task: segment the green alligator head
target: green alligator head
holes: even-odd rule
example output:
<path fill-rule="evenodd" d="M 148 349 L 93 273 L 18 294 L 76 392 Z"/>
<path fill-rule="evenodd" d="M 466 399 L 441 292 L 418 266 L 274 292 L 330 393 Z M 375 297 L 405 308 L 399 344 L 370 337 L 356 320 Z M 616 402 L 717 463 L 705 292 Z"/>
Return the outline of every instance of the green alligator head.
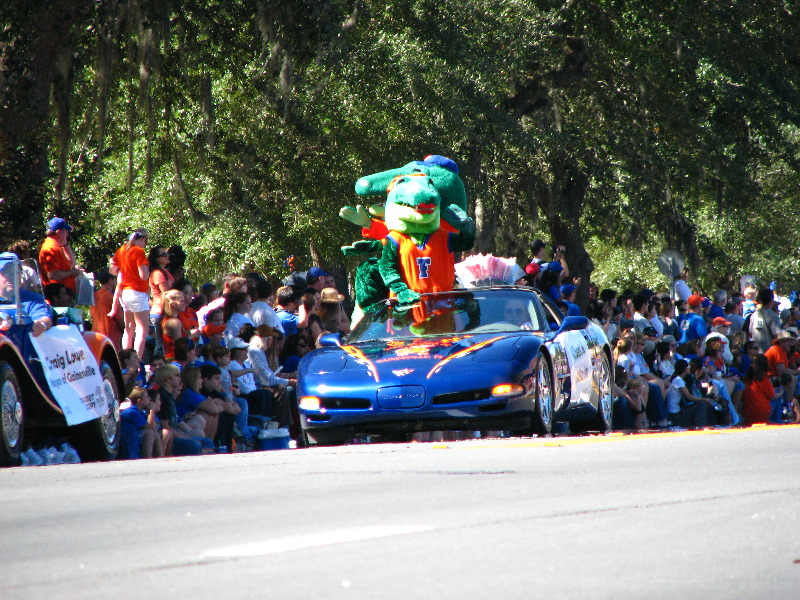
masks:
<path fill-rule="evenodd" d="M 430 177 L 419 175 L 401 175 L 391 184 L 386 203 L 385 220 L 388 229 L 410 234 L 427 234 L 432 233 L 439 229 L 441 212 L 440 213 L 441 199 L 440 194 Z"/>

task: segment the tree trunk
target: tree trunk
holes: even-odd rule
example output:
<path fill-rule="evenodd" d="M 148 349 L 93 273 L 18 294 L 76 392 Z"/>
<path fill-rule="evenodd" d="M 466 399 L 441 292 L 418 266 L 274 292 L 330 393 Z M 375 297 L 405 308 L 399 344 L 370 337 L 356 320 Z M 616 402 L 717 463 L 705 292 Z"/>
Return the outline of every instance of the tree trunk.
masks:
<path fill-rule="evenodd" d="M 45 185 L 51 174 L 48 167 L 49 124 L 51 88 L 57 69 L 57 61 L 83 8 L 91 7 L 91 0 L 52 0 L 48 2 L 9 2 L 2 8 L 11 39 L 0 45 L 0 198 L 5 199 L 0 205 L 0 220 L 3 224 L 3 243 L 15 238 L 33 239 L 41 235 L 43 210 L 47 191 Z"/>

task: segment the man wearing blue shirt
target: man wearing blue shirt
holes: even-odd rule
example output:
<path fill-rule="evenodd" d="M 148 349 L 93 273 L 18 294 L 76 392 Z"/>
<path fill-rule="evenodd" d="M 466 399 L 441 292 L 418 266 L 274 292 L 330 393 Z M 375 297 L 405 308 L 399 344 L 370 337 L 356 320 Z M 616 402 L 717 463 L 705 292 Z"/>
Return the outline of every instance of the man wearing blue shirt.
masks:
<path fill-rule="evenodd" d="M 681 321 L 680 326 L 683 333 L 679 344 L 684 344 L 690 340 L 695 339 L 704 339 L 708 332 L 706 326 L 704 317 L 702 315 L 702 304 L 703 298 L 697 294 L 692 294 L 687 301 L 688 309 L 686 317 Z"/>
<path fill-rule="evenodd" d="M 23 289 L 19 289 L 19 302 L 24 315 L 33 321 L 32 334 L 36 336 L 40 335 L 53 325 L 51 309 L 40 294 Z M 15 304 L 15 277 L 19 277 L 22 267 L 15 253 L 6 252 L 0 254 L 0 304 Z"/>

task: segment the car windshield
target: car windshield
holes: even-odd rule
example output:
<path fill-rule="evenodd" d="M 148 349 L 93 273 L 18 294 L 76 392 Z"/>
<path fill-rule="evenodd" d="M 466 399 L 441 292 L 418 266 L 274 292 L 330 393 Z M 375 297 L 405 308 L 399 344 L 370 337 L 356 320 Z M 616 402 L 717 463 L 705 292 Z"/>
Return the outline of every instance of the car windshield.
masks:
<path fill-rule="evenodd" d="M 511 289 L 471 289 L 467 291 L 457 291 L 423 296 L 421 302 L 403 311 L 394 306 L 381 305 L 366 314 L 348 337 L 348 343 L 362 341 L 467 333 L 488 333 L 526 331 L 543 331 L 537 308 L 537 299 L 533 292 Z"/>

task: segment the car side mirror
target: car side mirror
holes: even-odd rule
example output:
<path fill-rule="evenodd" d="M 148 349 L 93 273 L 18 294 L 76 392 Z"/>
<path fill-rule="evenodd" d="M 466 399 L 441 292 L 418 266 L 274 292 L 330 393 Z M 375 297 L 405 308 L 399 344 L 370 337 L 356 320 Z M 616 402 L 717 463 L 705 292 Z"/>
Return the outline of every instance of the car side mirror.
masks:
<path fill-rule="evenodd" d="M 589 323 L 589 319 L 584 316 L 569 316 L 563 320 L 558 331 L 559 334 L 565 332 L 585 329 Z"/>
<path fill-rule="evenodd" d="M 323 335 L 319 339 L 319 345 L 322 347 L 340 347 L 342 344 L 342 337 L 340 333 L 331 333 Z"/>

